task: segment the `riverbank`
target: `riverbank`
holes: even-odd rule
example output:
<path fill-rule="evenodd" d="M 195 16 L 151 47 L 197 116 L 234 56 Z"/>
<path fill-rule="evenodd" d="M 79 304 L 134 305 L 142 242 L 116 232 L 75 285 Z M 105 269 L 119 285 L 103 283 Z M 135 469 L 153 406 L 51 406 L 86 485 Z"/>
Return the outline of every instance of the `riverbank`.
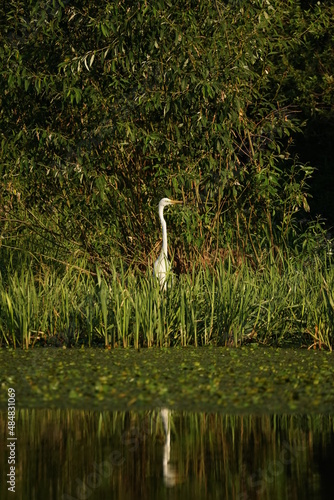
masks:
<path fill-rule="evenodd" d="M 232 255 L 224 261 L 220 261 L 215 268 L 199 267 L 191 273 L 170 277 L 167 293 L 162 293 L 158 282 L 149 269 L 144 273 L 118 265 L 108 274 L 96 268 L 94 272 L 87 269 L 87 263 L 82 263 L 82 267 L 44 267 L 22 264 L 18 273 L 17 266 L 10 265 L 0 273 L 0 346 L 31 348 L 35 346 L 93 346 L 122 347 L 127 348 L 184 346 L 239 346 L 248 342 L 276 346 L 296 345 L 331 350 L 333 345 L 334 289 L 334 269 L 331 256 L 324 253 L 323 257 L 281 259 L 257 269 L 247 260 L 233 265 Z"/>

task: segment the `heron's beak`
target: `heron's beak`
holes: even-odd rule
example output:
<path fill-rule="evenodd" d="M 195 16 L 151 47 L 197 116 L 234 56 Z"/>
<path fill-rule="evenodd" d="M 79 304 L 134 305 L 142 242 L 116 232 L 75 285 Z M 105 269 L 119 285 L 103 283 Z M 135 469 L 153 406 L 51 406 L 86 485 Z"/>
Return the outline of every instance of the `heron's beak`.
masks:
<path fill-rule="evenodd" d="M 171 200 L 171 204 L 174 204 L 172 205 L 177 204 L 183 204 L 183 202 L 178 200 Z"/>

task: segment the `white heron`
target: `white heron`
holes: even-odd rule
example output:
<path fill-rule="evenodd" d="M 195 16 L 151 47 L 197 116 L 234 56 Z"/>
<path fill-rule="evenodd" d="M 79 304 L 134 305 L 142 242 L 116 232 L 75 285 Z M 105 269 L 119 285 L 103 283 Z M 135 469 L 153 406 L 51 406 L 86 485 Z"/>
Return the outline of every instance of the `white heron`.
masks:
<path fill-rule="evenodd" d="M 159 215 L 161 223 L 162 229 L 162 247 L 161 252 L 158 258 L 154 264 L 154 274 L 159 280 L 161 288 L 165 290 L 167 289 L 167 281 L 166 279 L 171 267 L 171 265 L 168 259 L 167 242 L 167 227 L 166 222 L 163 215 L 164 208 L 169 205 L 182 204 L 182 201 L 173 200 L 168 198 L 162 198 L 159 203 Z"/>

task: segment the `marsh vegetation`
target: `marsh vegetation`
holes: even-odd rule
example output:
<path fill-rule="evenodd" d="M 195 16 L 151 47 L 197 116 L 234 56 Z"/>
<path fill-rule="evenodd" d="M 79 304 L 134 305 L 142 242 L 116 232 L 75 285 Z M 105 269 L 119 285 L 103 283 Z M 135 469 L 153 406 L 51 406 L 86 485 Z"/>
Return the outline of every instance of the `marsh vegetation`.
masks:
<path fill-rule="evenodd" d="M 194 272 L 174 276 L 173 285 L 164 292 L 160 290 L 160 284 L 150 271 L 142 273 L 116 266 L 106 277 L 97 267 L 95 272 L 89 272 L 82 262 L 70 267 L 59 266 L 58 270 L 44 266 L 36 274 L 33 267 L 25 264 L 9 266 L 1 275 L 0 294 L 2 305 L 0 313 L 0 341 L 3 346 L 18 346 L 26 348 L 36 345 L 81 346 L 104 345 L 110 347 L 194 346 L 238 346 L 246 342 L 256 342 L 267 345 L 284 346 L 288 345 L 331 349 L 333 344 L 334 326 L 334 270 L 330 256 L 324 255 L 322 260 L 317 255 L 301 262 L 300 259 L 278 260 L 256 270 L 246 261 L 234 265 L 231 257 L 218 263 L 214 268 L 206 267 L 194 268 Z"/>

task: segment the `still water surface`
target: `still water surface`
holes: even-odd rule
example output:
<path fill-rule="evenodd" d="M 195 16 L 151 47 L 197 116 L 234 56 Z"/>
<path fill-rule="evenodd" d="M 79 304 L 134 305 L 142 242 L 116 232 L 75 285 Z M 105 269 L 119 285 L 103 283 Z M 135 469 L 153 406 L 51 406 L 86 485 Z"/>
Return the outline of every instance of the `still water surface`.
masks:
<path fill-rule="evenodd" d="M 0 486 L 0 498 L 48 500 L 161 499 L 236 499 L 240 500 L 255 499 L 333 499 L 334 443 L 334 417 L 329 415 L 300 416 L 296 415 L 236 415 L 178 412 L 163 408 L 155 411 L 137 412 L 99 412 L 75 410 L 18 410 L 16 417 L 16 494 L 8 493 L 5 477 L 8 472 L 7 427 L 6 413 L 0 413 L 1 464 L 2 478 Z"/>

